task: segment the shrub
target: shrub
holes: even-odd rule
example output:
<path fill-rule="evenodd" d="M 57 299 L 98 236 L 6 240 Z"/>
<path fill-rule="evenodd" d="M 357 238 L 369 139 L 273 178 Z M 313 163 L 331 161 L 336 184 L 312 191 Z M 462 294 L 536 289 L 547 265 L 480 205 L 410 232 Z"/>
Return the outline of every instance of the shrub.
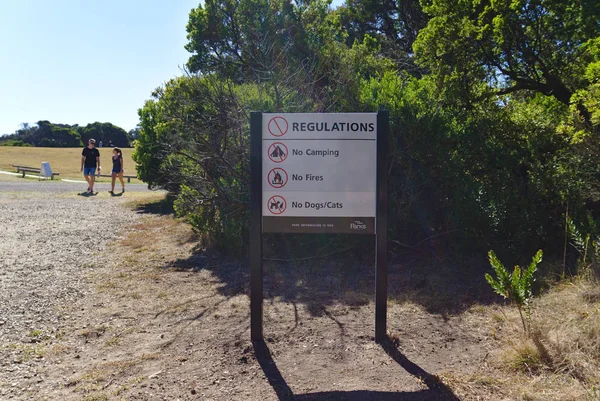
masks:
<path fill-rule="evenodd" d="M 525 333 L 529 334 L 529 330 L 523 315 L 523 310 L 525 310 L 528 320 L 530 319 L 530 303 L 532 296 L 532 285 L 534 281 L 534 274 L 537 269 L 537 265 L 541 262 L 543 254 L 541 250 L 536 253 L 527 269 L 523 270 L 516 264 L 511 275 L 497 257 L 494 252 L 490 250 L 488 254 L 490 263 L 496 274 L 496 280 L 489 274 L 485 273 L 485 278 L 495 292 L 515 304 L 519 312 Z"/>
<path fill-rule="evenodd" d="M 31 147 L 32 145 L 21 140 L 8 140 L 0 142 L 0 146 L 5 146 L 24 147 Z"/>

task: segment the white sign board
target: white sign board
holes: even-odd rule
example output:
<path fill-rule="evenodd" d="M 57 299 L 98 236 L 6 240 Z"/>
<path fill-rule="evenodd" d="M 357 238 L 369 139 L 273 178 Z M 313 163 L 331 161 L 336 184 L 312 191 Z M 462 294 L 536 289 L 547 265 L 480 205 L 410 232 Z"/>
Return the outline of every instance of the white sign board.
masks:
<path fill-rule="evenodd" d="M 41 164 L 40 173 L 40 177 L 49 178 L 51 178 L 53 174 L 52 175 L 52 171 L 49 162 L 42 162 Z"/>
<path fill-rule="evenodd" d="M 375 230 L 376 197 L 377 113 L 264 113 L 262 117 L 262 160 L 263 200 L 262 211 L 264 232 L 349 232 L 362 231 L 373 234 Z"/>

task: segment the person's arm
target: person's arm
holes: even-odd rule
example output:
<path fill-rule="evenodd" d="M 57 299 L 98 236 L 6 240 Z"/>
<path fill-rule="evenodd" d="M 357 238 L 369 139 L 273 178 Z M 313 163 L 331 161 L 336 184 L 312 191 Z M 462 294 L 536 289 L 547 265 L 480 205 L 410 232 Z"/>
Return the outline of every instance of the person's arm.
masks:
<path fill-rule="evenodd" d="M 101 170 L 100 154 L 98 150 L 98 155 L 96 159 L 97 159 L 98 170 L 98 174 L 97 174 L 99 177 Z"/>
<path fill-rule="evenodd" d="M 84 155 L 83 150 L 82 152 L 81 163 L 81 167 L 80 171 L 83 171 L 84 165 L 86 158 Z"/>
<path fill-rule="evenodd" d="M 119 172 L 124 173 L 124 161 L 122 155 L 121 158 L 121 171 Z"/>

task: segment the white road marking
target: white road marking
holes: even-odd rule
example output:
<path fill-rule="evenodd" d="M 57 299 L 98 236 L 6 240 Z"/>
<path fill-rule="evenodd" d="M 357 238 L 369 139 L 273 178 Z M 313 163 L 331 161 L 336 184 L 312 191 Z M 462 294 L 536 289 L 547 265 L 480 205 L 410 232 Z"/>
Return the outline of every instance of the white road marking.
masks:
<path fill-rule="evenodd" d="M 4 174 L 14 176 L 22 176 L 22 173 L 17 173 L 2 171 L 0 171 L 1 174 Z M 25 177 L 36 178 L 41 178 L 37 175 L 34 175 L 26 174 Z"/>
<path fill-rule="evenodd" d="M 64 182 L 77 183 L 86 183 L 86 181 L 76 180 L 66 179 L 62 179 L 60 180 Z"/>

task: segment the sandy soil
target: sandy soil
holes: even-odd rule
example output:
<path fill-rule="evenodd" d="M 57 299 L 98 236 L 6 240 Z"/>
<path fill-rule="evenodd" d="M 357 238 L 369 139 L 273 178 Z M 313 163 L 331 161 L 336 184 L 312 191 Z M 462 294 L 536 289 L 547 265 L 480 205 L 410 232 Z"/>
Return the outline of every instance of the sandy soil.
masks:
<path fill-rule="evenodd" d="M 505 399 L 500 389 L 486 378 L 488 356 L 494 346 L 488 324 L 472 305 L 484 299 L 479 283 L 466 286 L 460 277 L 437 266 L 429 268 L 398 256 L 390 268 L 389 340 L 381 346 L 373 342 L 373 302 L 374 274 L 369 257 L 362 263 L 342 255 L 302 262 L 269 262 L 265 267 L 265 342 L 252 344 L 249 339 L 248 270 L 245 264 L 197 252 L 197 240 L 189 227 L 169 216 L 124 208 L 125 199 L 85 199 L 69 193 L 37 195 L 0 191 L 0 274 L 2 310 L 0 325 L 0 399 L 129 400 L 465 400 Z M 89 201 L 97 202 L 93 219 L 88 216 Z"/>

